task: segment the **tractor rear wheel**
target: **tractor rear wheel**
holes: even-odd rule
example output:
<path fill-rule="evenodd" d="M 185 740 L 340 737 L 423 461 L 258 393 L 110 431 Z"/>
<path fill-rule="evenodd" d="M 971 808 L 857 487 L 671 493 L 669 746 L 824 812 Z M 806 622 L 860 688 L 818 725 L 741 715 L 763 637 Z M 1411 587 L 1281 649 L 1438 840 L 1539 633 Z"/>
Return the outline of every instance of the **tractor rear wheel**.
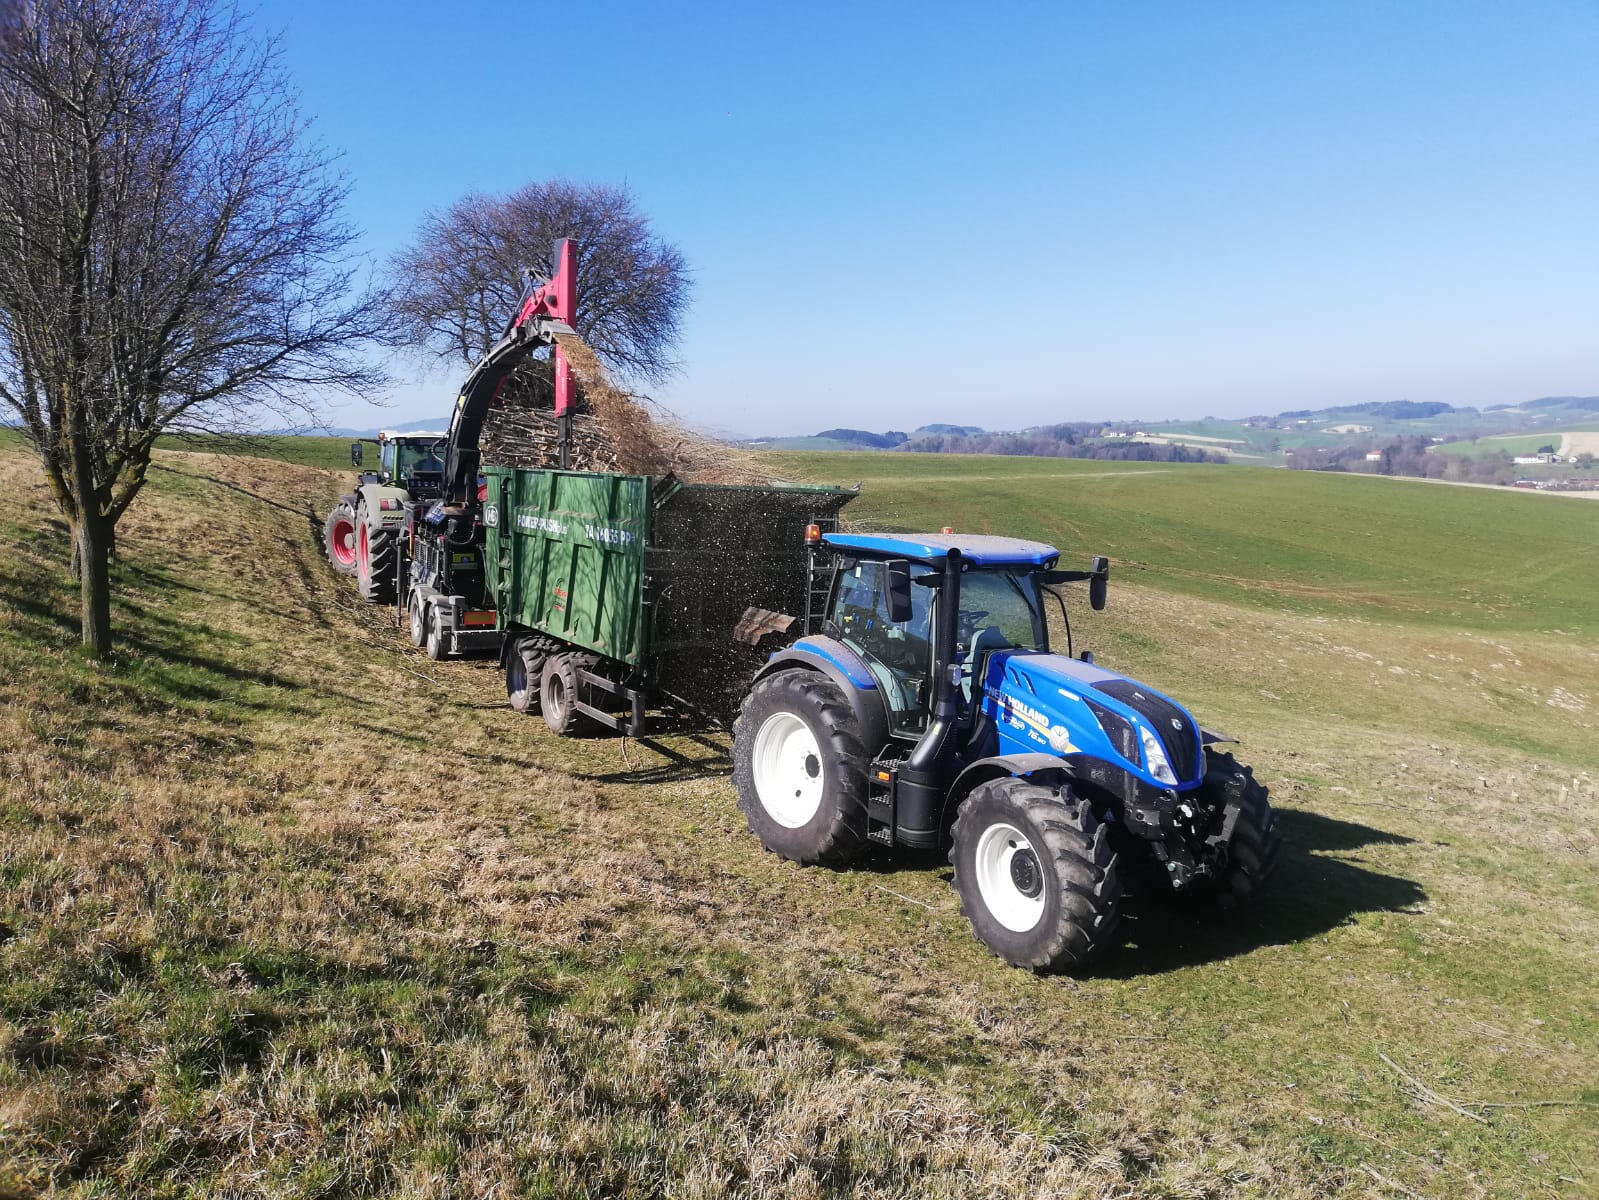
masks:
<path fill-rule="evenodd" d="M 530 714 L 539 712 L 542 675 L 545 657 L 530 638 L 518 638 L 508 649 L 505 664 L 505 679 L 508 701 L 513 711 Z"/>
<path fill-rule="evenodd" d="M 733 729 L 734 780 L 747 824 L 766 849 L 797 863 L 842 866 L 858 858 L 867 846 L 866 778 L 867 760 L 853 712 L 842 693 L 829 679 L 810 671 L 790 669 L 758 680 L 744 701 Z"/>
<path fill-rule="evenodd" d="M 541 673 L 539 709 L 551 731 L 559 736 L 568 736 L 577 729 L 581 718 L 576 706 L 578 694 L 577 662 L 571 654 L 554 654 L 545 660 Z"/>
<path fill-rule="evenodd" d="M 394 566 L 395 548 L 393 531 L 384 528 L 363 502 L 356 510 L 356 557 L 358 586 L 362 599 L 370 603 L 384 603 L 392 600 L 394 595 Z"/>
<path fill-rule="evenodd" d="M 334 505 L 325 522 L 324 529 L 324 543 L 328 561 L 335 571 L 344 575 L 353 576 L 357 572 L 356 549 L 356 521 L 354 508 L 346 501 L 341 500 Z"/>
<path fill-rule="evenodd" d="M 1269 801 L 1269 791 L 1254 778 L 1251 767 L 1237 763 L 1233 755 L 1206 748 L 1207 767 L 1203 783 L 1196 794 L 1210 812 L 1212 837 L 1225 834 L 1233 812 L 1237 812 L 1223 845 L 1226 853 L 1225 864 L 1214 878 L 1197 882 L 1176 894 L 1177 900 L 1228 912 L 1254 897 L 1267 883 L 1276 867 L 1281 847 L 1281 836 L 1277 817 Z"/>
<path fill-rule="evenodd" d="M 1108 826 L 1098 821 L 1090 803 L 1075 796 L 1068 787 L 1051 788 L 1013 777 L 993 780 L 978 787 L 961 805 L 954 827 L 950 859 L 962 910 L 980 941 L 1007 963 L 1041 972 L 1085 964 L 1113 944 L 1120 916 L 1121 880 Z"/>

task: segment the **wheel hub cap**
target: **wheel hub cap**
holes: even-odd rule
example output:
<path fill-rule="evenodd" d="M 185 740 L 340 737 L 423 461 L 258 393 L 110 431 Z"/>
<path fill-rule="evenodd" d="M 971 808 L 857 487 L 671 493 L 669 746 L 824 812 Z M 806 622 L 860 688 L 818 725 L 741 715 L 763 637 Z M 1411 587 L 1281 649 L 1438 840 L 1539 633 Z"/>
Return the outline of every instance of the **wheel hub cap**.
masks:
<path fill-rule="evenodd" d="M 752 756 L 753 780 L 761 805 L 775 821 L 787 828 L 798 828 L 810 823 L 821 805 L 825 782 L 819 745 L 808 725 L 795 713 L 779 712 L 767 717 L 757 732 Z"/>
<path fill-rule="evenodd" d="M 1042 891 L 1043 885 L 1042 875 L 1036 856 L 1029 850 L 1016 852 L 1010 860 L 1010 873 L 1012 882 L 1020 893 L 1029 898 L 1037 897 Z"/>
<path fill-rule="evenodd" d="M 1045 876 L 1037 854 L 1027 837 L 1016 826 L 997 821 L 983 830 L 974 852 L 974 868 L 979 893 L 990 914 L 1007 930 L 1020 933 L 1030 930 L 1042 919 L 1045 902 Z"/>

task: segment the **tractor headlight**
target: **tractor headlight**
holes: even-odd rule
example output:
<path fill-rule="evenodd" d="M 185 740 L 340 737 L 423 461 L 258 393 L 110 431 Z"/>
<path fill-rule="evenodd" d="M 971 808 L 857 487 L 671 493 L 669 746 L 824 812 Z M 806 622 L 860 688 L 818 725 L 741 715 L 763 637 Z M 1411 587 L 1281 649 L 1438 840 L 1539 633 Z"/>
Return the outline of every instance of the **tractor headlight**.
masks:
<path fill-rule="evenodd" d="M 1156 736 L 1147 727 L 1139 725 L 1139 733 L 1148 769 L 1157 780 L 1168 785 L 1176 785 L 1178 781 L 1164 750 Z"/>

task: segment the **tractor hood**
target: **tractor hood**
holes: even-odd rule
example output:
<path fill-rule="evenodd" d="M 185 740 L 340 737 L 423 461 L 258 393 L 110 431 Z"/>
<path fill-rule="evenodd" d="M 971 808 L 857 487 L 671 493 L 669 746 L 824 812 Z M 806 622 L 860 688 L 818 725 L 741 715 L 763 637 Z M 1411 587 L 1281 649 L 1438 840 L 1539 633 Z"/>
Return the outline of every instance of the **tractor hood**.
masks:
<path fill-rule="evenodd" d="M 1147 685 L 1089 663 L 1058 655 L 1003 650 L 990 655 L 985 674 L 984 707 L 997 722 L 1001 753 L 1040 752 L 1102 759 L 1124 769 L 1152 787 L 1183 790 L 1199 785 L 1205 767 L 1200 728 L 1185 708 Z"/>

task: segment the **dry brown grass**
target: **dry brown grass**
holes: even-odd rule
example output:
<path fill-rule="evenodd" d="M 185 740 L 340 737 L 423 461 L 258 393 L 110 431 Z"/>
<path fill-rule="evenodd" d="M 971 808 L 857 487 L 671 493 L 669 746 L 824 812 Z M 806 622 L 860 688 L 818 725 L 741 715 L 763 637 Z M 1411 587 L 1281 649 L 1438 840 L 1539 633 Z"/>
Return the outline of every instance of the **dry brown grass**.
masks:
<path fill-rule="evenodd" d="M 126 519 L 120 585 L 124 653 L 97 669 L 71 649 L 58 532 L 7 531 L 0 658 L 0 1158 L 26 1189 L 74 1195 L 1169 1196 L 1387 1194 L 1365 1168 L 1427 1195 L 1581 1194 L 1599 1170 L 1588 1110 L 1496 1110 L 1488 1127 L 1416 1101 L 1379 1052 L 1457 1100 L 1579 1098 L 1596 1077 L 1592 777 L 1566 765 L 1592 725 L 1599 662 L 1542 638 L 1493 639 L 1259 612 L 1127 588 L 1093 642 L 1105 658 L 1162 681 L 1238 733 L 1284 806 L 1292 846 L 1272 907 L 1220 930 L 1152 910 L 1133 923 L 1135 945 L 1085 979 L 1038 979 L 1000 967 L 969 939 L 937 863 L 889 862 L 844 874 L 797 870 L 761 854 L 734 811 L 719 739 L 559 741 L 498 703 L 498 676 L 485 664 L 429 664 L 319 563 L 307 516 L 340 487 L 336 474 L 165 454 L 155 493 Z M 1469 731 L 1508 705 L 1535 705 L 1545 750 L 1499 746 Z M 10 456 L 0 476 L 19 513 L 42 500 L 32 468 Z M 249 495 L 205 481 L 215 467 Z"/>

